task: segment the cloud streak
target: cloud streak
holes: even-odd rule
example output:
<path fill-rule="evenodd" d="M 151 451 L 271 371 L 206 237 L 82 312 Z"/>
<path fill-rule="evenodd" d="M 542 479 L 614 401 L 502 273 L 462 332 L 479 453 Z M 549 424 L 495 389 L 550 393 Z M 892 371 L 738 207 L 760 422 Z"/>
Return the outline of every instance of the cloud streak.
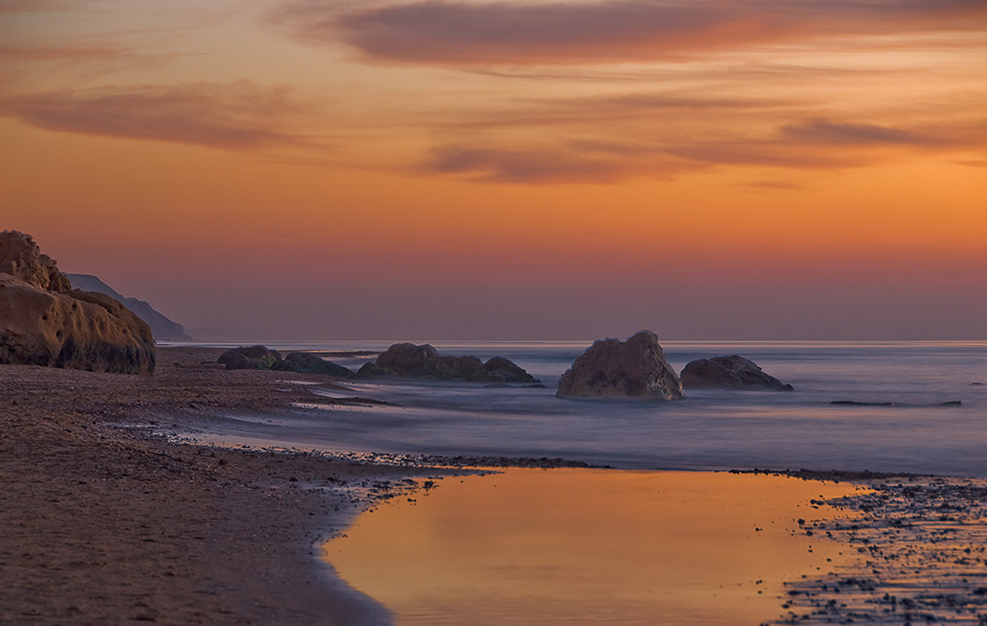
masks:
<path fill-rule="evenodd" d="M 0 100 L 0 115 L 12 116 L 29 125 L 48 130 L 120 138 L 166 141 L 233 150 L 249 150 L 277 146 L 305 144 L 304 138 L 284 130 L 284 121 L 289 114 L 299 112 L 299 108 L 290 101 L 288 88 L 264 87 L 245 81 L 225 84 L 199 82 L 172 86 L 140 86 L 98 89 L 87 91 L 53 91 L 9 97 Z"/>
<path fill-rule="evenodd" d="M 325 0 L 301 0 L 283 6 L 272 19 L 289 26 L 296 37 L 311 44 L 347 43 L 368 57 L 381 62 L 448 66 L 587 64 L 665 60 L 700 52 L 733 50 L 755 46 L 800 42 L 819 38 L 978 29 L 987 23 L 987 5 L 981 0 L 808 0 L 787 3 L 774 0 L 701 1 L 682 3 L 635 0 L 548 4 L 498 3 L 480 4 L 431 0 L 353 8 Z"/>
<path fill-rule="evenodd" d="M 562 141 L 536 149 L 450 144 L 433 149 L 425 167 L 430 173 L 458 176 L 470 181 L 524 184 L 544 184 L 562 182 L 613 183 L 636 177 L 667 179 L 684 172 L 697 171 L 719 166 L 735 166 L 792 170 L 830 170 L 868 166 L 909 155 L 987 149 L 987 123 L 979 122 L 936 128 L 896 128 L 870 124 L 836 122 L 823 118 L 811 118 L 795 124 L 785 124 L 760 137 L 696 137 L 686 141 L 664 140 L 659 136 L 639 136 L 633 139 L 585 140 Z"/>

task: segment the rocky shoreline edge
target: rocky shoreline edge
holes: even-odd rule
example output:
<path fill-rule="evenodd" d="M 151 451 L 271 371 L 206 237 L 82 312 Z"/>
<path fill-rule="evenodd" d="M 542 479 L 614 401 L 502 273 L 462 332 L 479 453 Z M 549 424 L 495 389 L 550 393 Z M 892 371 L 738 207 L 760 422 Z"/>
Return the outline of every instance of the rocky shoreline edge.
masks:
<path fill-rule="evenodd" d="M 94 624 L 142 621 L 169 624 L 227 624 L 306 623 L 387 624 L 388 611 L 340 581 L 319 558 L 318 544 L 347 526 L 356 514 L 388 498 L 404 496 L 444 476 L 466 472 L 475 467 L 579 467 L 565 460 L 339 454 L 221 448 L 170 441 L 152 432 L 169 432 L 212 412 L 278 412 L 310 398 L 304 387 L 285 388 L 283 372 L 228 371 L 215 362 L 220 350 L 174 346 L 160 349 L 155 376 L 133 376 L 25 366 L 0 366 L 0 582 L 0 623 L 45 624 Z M 803 533 L 833 538 L 861 555 L 850 569 L 821 573 L 788 583 L 774 624 L 875 623 L 987 623 L 986 487 L 983 480 L 865 473 L 752 470 L 810 480 L 851 482 L 868 488 L 856 496 L 813 504 L 834 506 L 846 515 L 800 527 Z M 299 378 L 325 383 L 323 376 L 292 374 Z"/>
<path fill-rule="evenodd" d="M 317 453 L 287 450 L 240 449 L 192 444 L 161 435 L 212 413 L 280 412 L 309 397 L 304 388 L 285 390 L 284 372 L 228 371 L 215 361 L 222 350 L 188 347 L 158 347 L 159 363 L 154 376 L 136 376 L 19 365 L 0 365 L 0 575 L 0 623 L 39 624 L 101 624 L 137 621 L 170 624 L 389 624 L 388 611 L 340 581 L 320 558 L 318 544 L 346 528 L 354 517 L 384 500 L 430 486 L 435 478 L 472 471 L 471 467 L 584 467 L 564 460 Z M 292 373 L 292 377 L 325 383 L 325 377 Z"/>

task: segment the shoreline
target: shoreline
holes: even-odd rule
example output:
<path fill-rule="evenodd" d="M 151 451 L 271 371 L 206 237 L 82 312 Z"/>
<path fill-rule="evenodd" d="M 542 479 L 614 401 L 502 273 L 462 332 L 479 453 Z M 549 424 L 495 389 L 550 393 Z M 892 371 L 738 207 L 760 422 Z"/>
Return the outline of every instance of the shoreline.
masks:
<path fill-rule="evenodd" d="M 451 472 L 436 467 L 390 466 L 292 453 L 273 453 L 171 443 L 122 424 L 161 424 L 168 415 L 189 414 L 211 407 L 232 411 L 277 409 L 288 395 L 277 391 L 279 377 L 257 372 L 227 372 L 203 361 L 216 351 L 162 349 L 160 370 L 153 378 L 23 366 L 0 366 L 0 531 L 0 622 L 32 624 L 97 624 L 142 621 L 171 624 L 338 623 L 390 624 L 386 609 L 345 585 L 318 556 L 317 544 L 329 534 L 344 529 L 358 513 L 401 488 Z"/>
<path fill-rule="evenodd" d="M 341 454 L 239 449 L 174 442 L 152 432 L 181 430 L 180 425 L 209 414 L 275 413 L 310 398 L 303 385 L 285 385 L 282 372 L 227 371 L 214 362 L 220 349 L 160 347 L 158 374 L 142 377 L 20 366 L 0 366 L 0 534 L 0 621 L 30 624 L 146 621 L 180 624 L 323 623 L 388 624 L 388 610 L 344 583 L 320 557 L 321 542 L 346 528 L 362 511 L 437 477 L 463 474 L 471 467 L 577 467 L 586 465 L 550 459 Z M 882 545 L 883 563 L 895 564 L 895 550 L 923 546 L 921 571 L 943 557 L 940 526 L 928 526 L 929 536 L 918 531 L 935 521 L 944 502 L 957 520 L 953 527 L 983 533 L 983 481 L 861 473 L 751 470 L 811 480 L 844 481 L 871 486 L 887 483 L 876 499 L 837 503 L 870 516 L 867 527 L 842 528 L 834 522 L 805 530 L 829 534 L 848 545 Z M 795 610 L 810 617 L 798 623 L 823 623 L 827 618 L 861 616 L 873 608 L 878 622 L 909 601 L 908 612 L 922 617 L 960 609 L 973 619 L 983 610 L 987 571 L 954 582 L 948 602 L 920 589 L 872 597 L 882 582 L 875 566 L 867 576 L 792 581 L 785 608 L 794 612 L 776 623 L 792 623 Z M 326 384 L 325 377 L 292 373 L 292 378 Z M 916 529 L 905 546 L 892 531 Z M 900 520 L 892 529 L 878 515 Z M 887 576 L 903 574 L 889 566 L 882 570 Z M 925 485 L 916 491 L 908 482 Z"/>

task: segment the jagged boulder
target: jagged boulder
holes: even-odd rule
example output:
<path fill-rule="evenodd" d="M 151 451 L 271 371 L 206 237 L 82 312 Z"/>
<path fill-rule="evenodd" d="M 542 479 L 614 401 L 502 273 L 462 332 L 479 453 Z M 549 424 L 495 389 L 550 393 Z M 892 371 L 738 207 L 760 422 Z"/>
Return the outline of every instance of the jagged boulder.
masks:
<path fill-rule="evenodd" d="M 150 327 L 117 301 L 107 295 L 70 289 L 69 281 L 58 269 L 55 261 L 43 254 L 31 236 L 15 231 L 3 231 L 0 235 L 0 364 L 25 364 L 127 374 L 148 374 L 153 372 L 155 364 L 155 350 Z"/>
<path fill-rule="evenodd" d="M 291 352 L 286 355 L 277 370 L 327 375 L 339 378 L 350 378 L 355 374 L 347 368 L 322 358 L 315 354 L 304 352 Z"/>
<path fill-rule="evenodd" d="M 688 363 L 681 372 L 681 381 L 685 388 L 713 388 L 756 389 L 786 391 L 793 391 L 793 387 L 766 373 L 753 361 L 737 355 L 695 360 Z"/>
<path fill-rule="evenodd" d="M 262 345 L 236 347 L 226 351 L 219 356 L 218 362 L 224 364 L 227 370 L 246 369 L 259 369 L 264 370 L 279 369 L 282 359 L 278 351 L 269 349 Z"/>
<path fill-rule="evenodd" d="M 373 367 L 386 370 L 397 376 L 427 378 L 442 380 L 463 380 L 473 382 L 538 382 L 521 368 L 506 358 L 500 357 L 493 357 L 485 363 L 475 356 L 440 356 L 435 348 L 428 344 L 399 343 L 391 345 L 387 350 L 379 355 Z M 363 370 L 371 371 L 367 364 L 362 367 L 359 373 L 367 375 Z"/>
<path fill-rule="evenodd" d="M 66 293 L 73 290 L 69 280 L 57 267 L 56 261 L 47 255 L 42 253 L 39 246 L 31 236 L 17 231 L 4 230 L 0 235 L 0 273 L 13 276 L 41 290 L 54 293 Z"/>
<path fill-rule="evenodd" d="M 657 337 L 652 331 L 643 330 L 630 337 L 624 342 L 611 338 L 596 341 L 574 361 L 572 367 L 561 376 L 558 386 L 557 397 L 625 398 L 629 397 L 672 400 L 685 397 L 678 377 L 665 358 Z"/>

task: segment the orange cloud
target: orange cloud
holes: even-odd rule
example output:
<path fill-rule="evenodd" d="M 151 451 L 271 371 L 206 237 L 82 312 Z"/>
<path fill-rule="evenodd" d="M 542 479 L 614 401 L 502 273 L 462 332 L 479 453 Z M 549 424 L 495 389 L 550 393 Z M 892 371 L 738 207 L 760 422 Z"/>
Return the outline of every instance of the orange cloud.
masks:
<path fill-rule="evenodd" d="M 234 150 L 246 150 L 282 145 L 305 145 L 308 140 L 284 129 L 287 117 L 301 109 L 290 101 L 290 90 L 282 87 L 264 87 L 245 81 L 225 84 L 199 82 L 173 86 L 138 86 L 122 88 L 104 88 L 85 91 L 55 91 L 8 97 L 0 100 L 0 115 L 14 116 L 26 124 L 48 130 L 122 138 L 158 140 Z"/>
<path fill-rule="evenodd" d="M 315 44 L 348 43 L 372 59 L 394 63 L 459 66 L 560 64 L 641 61 L 668 59 L 699 51 L 726 50 L 846 35 L 877 35 L 948 30 L 977 30 L 987 19 L 987 5 L 981 0 L 925 0 L 858 2 L 851 0 L 808 0 L 795 3 L 766 0 L 724 2 L 710 0 L 687 3 L 659 3 L 640 0 L 545 4 L 501 3 L 475 4 L 434 1 L 393 4 L 356 9 L 338 7 L 338 3 L 321 0 L 303 0 L 285 5 L 272 19 L 290 27 L 297 38 Z"/>
<path fill-rule="evenodd" d="M 822 118 L 814 118 L 769 129 L 761 136 L 746 136 L 737 133 L 715 137 L 711 135 L 681 141 L 675 137 L 663 139 L 662 132 L 633 136 L 610 135 L 607 139 L 558 141 L 548 147 L 526 148 L 450 144 L 434 148 L 426 165 L 427 170 L 434 173 L 465 176 L 468 180 L 487 182 L 532 183 L 578 182 L 591 183 L 611 183 L 634 177 L 667 179 L 679 173 L 723 165 L 822 170 L 869 166 L 910 155 L 985 149 L 987 145 L 987 122 L 960 123 L 934 128 L 897 128 L 865 123 L 841 123 Z"/>

